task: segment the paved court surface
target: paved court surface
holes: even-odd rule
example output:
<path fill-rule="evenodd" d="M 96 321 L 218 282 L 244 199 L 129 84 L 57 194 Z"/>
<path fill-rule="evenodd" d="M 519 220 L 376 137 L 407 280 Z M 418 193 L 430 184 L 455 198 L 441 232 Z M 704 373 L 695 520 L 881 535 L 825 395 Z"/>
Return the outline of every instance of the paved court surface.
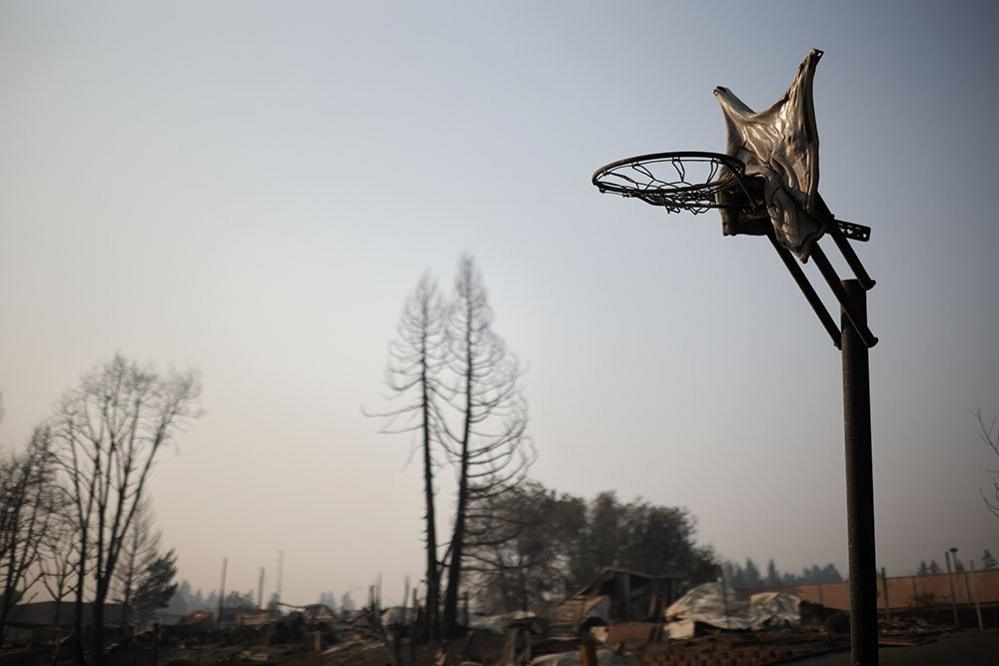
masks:
<path fill-rule="evenodd" d="M 945 637 L 933 643 L 917 647 L 884 647 L 879 650 L 880 666 L 999 666 L 999 632 L 992 630 L 986 632 L 966 631 Z M 848 651 L 800 660 L 794 663 L 803 666 L 850 666 L 850 655 Z"/>

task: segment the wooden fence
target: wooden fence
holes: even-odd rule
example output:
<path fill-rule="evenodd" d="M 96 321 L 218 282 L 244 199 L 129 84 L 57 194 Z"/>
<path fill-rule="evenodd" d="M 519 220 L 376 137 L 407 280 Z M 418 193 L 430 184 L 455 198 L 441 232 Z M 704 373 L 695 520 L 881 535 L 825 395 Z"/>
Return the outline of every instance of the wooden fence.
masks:
<path fill-rule="evenodd" d="M 954 598 L 958 604 L 973 604 L 977 600 L 983 604 L 999 604 L 999 569 L 973 572 L 966 571 L 953 574 L 953 595 L 949 574 L 891 577 L 886 578 L 888 608 L 902 609 L 929 603 L 934 605 L 951 604 Z M 772 591 L 789 593 L 813 603 L 818 603 L 830 608 L 849 610 L 849 584 L 844 581 L 835 583 L 808 584 L 791 586 L 769 587 L 751 590 L 753 592 Z M 885 584 L 878 578 L 878 609 L 886 609 Z"/>

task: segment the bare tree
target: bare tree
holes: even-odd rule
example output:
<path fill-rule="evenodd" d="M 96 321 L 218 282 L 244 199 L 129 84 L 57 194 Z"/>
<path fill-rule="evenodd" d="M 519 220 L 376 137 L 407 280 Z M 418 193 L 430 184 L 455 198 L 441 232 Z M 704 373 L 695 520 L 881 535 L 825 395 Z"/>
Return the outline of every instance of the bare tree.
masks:
<path fill-rule="evenodd" d="M 64 396 L 53 419 L 53 433 L 57 441 L 59 463 L 73 508 L 74 519 L 79 536 L 77 578 L 75 593 L 75 648 L 77 663 L 84 663 L 83 628 L 83 602 L 88 576 L 92 585 L 93 651 L 95 662 L 102 663 L 104 639 L 104 610 L 129 530 L 143 499 L 147 481 L 157 454 L 192 419 L 199 415 L 198 400 L 200 385 L 194 373 L 171 373 L 163 377 L 116 354 L 110 361 L 99 365 L 85 375 L 78 386 Z"/>
<path fill-rule="evenodd" d="M 450 546 L 450 559 L 443 613 L 444 630 L 450 636 L 457 628 L 459 591 L 465 559 L 474 547 L 513 537 L 516 532 L 507 530 L 502 517 L 490 511 L 497 498 L 513 491 L 526 477 L 527 469 L 533 461 L 533 449 L 526 435 L 527 406 L 519 386 L 522 370 L 516 358 L 509 354 L 503 341 L 492 329 L 493 315 L 482 277 L 472 258 L 466 255 L 460 259 L 454 298 L 448 319 L 448 366 L 455 379 L 450 394 L 451 403 L 458 415 L 454 427 L 446 427 L 449 454 L 457 465 L 458 479 L 457 506 Z M 488 528 L 473 532 L 468 529 L 470 518 Z"/>
<path fill-rule="evenodd" d="M 50 526 L 40 545 L 39 560 L 42 585 L 54 602 L 52 621 L 53 626 L 59 626 L 63 600 L 75 592 L 75 574 L 77 570 L 79 557 L 78 534 L 72 514 L 72 507 L 68 500 L 63 488 L 57 488 L 51 495 L 52 502 Z"/>
<path fill-rule="evenodd" d="M 987 425 L 981 409 L 977 409 L 973 412 L 977 419 L 979 426 L 979 437 L 999 459 L 999 427 L 997 427 L 997 418 L 993 417 L 992 421 Z M 985 505 L 994 515 L 999 516 L 999 470 L 989 470 L 993 476 L 993 486 L 990 494 L 980 490 Z"/>
<path fill-rule="evenodd" d="M 439 378 L 444 362 L 445 308 L 435 282 L 425 274 L 405 302 L 397 329 L 397 337 L 390 345 L 386 381 L 391 399 L 405 402 L 394 410 L 370 415 L 388 419 L 382 433 L 417 433 L 422 458 L 424 483 L 426 568 L 426 626 L 433 638 L 437 638 L 440 580 L 437 545 L 434 479 L 435 462 L 434 451 L 440 443 L 439 404 L 442 389 Z"/>
<path fill-rule="evenodd" d="M 559 518 L 556 498 L 539 484 L 528 481 L 512 491 L 489 499 L 468 517 L 465 551 L 466 562 L 463 571 L 475 585 L 477 601 L 494 612 L 529 610 L 532 604 L 544 600 L 545 594 L 558 591 L 561 581 L 560 559 L 554 543 L 561 525 L 553 523 Z"/>
<path fill-rule="evenodd" d="M 8 625 L 18 605 L 26 601 L 26 595 L 42 575 L 37 567 L 41 545 L 47 534 L 51 517 L 50 507 L 51 481 L 50 435 L 48 429 L 36 428 L 25 451 L 0 464 L 0 582 L 0 645 L 5 636 Z"/>

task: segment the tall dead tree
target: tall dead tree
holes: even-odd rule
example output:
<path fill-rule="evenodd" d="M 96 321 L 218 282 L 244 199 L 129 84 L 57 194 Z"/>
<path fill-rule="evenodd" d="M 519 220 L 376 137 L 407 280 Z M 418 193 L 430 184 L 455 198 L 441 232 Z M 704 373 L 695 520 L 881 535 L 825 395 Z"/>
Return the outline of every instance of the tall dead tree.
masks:
<path fill-rule="evenodd" d="M 472 258 L 466 255 L 461 258 L 455 285 L 455 294 L 448 316 L 448 365 L 453 381 L 449 395 L 451 404 L 457 416 L 446 429 L 448 451 L 458 470 L 457 506 L 449 550 L 448 579 L 443 611 L 444 632 L 450 636 L 456 631 L 463 565 L 471 547 L 495 540 L 512 538 L 512 533 L 501 517 L 490 513 L 490 505 L 522 483 L 533 460 L 533 451 L 526 435 L 527 406 L 519 386 L 522 370 L 516 358 L 509 354 L 503 341 L 492 329 L 493 316 L 483 279 Z M 469 532 L 470 516 L 479 525 L 489 525 L 488 529 Z"/>
<path fill-rule="evenodd" d="M 50 432 L 44 428 L 38 428 L 34 432 L 25 451 L 0 463 L 0 645 L 5 637 L 7 626 L 19 603 L 27 601 L 26 595 L 42 575 L 38 566 L 39 556 L 51 522 L 53 494 L 50 451 Z"/>
<path fill-rule="evenodd" d="M 116 354 L 111 360 L 96 367 L 83 377 L 79 386 L 67 392 L 58 407 L 52 425 L 65 486 L 73 506 L 73 516 L 78 534 L 78 560 L 75 596 L 75 648 L 77 663 L 84 664 L 83 627 L 84 594 L 89 592 L 93 618 L 92 646 L 95 663 L 102 664 L 104 641 L 104 610 L 129 530 L 142 502 L 152 466 L 160 449 L 174 438 L 180 429 L 199 414 L 198 400 L 200 385 L 194 373 L 172 373 L 162 376 Z"/>
<path fill-rule="evenodd" d="M 445 362 L 445 332 L 446 310 L 435 282 L 425 274 L 405 302 L 397 329 L 397 338 L 390 344 L 386 378 L 390 399 L 405 403 L 395 409 L 370 415 L 387 418 L 383 433 L 415 433 L 418 439 L 422 462 L 424 483 L 426 568 L 426 626 L 431 638 L 437 638 L 440 582 L 440 571 L 437 550 L 434 474 L 436 464 L 434 451 L 440 444 L 440 418 L 439 413 L 442 388 L 439 378 Z"/>

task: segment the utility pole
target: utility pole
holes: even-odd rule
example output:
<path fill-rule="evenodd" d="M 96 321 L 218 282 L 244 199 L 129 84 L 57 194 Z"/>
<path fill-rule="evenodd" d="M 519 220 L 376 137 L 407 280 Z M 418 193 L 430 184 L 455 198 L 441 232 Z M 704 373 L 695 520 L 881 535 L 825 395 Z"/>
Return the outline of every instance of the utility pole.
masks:
<path fill-rule="evenodd" d="M 403 625 L 407 625 L 409 612 L 408 608 L 410 585 L 410 579 L 407 574 L 404 579 L 404 593 L 402 599 L 402 606 L 403 608 L 401 621 Z"/>
<path fill-rule="evenodd" d="M 974 597 L 978 623 L 980 631 L 984 631 L 984 626 L 978 589 L 977 584 L 977 576 L 973 559 L 969 559 L 972 581 L 972 586 L 974 590 Z M 966 573 L 965 581 L 967 582 L 967 575 Z"/>
<path fill-rule="evenodd" d="M 222 565 L 221 580 L 218 609 L 218 614 L 217 625 L 220 629 L 222 625 L 223 615 L 225 594 L 225 590 L 227 567 L 227 557 L 224 557 Z"/>
<path fill-rule="evenodd" d="M 265 568 L 261 566 L 259 571 L 258 586 L 258 592 L 257 599 L 258 603 L 257 605 L 259 609 L 263 609 L 263 591 L 265 576 Z"/>
<path fill-rule="evenodd" d="M 278 602 L 280 602 L 282 594 L 283 572 L 284 551 L 282 550 L 278 552 L 277 579 L 275 596 Z"/>
<path fill-rule="evenodd" d="M 882 592 L 884 603 L 886 620 L 891 622 L 891 608 L 885 567 L 881 567 L 881 576 Z"/>
<path fill-rule="evenodd" d="M 955 627 L 959 627 L 959 617 L 957 605 L 955 584 L 954 580 L 954 576 L 951 559 L 951 554 L 954 554 L 955 565 L 957 548 L 952 548 L 945 552 L 945 557 L 951 595 L 953 615 Z"/>

